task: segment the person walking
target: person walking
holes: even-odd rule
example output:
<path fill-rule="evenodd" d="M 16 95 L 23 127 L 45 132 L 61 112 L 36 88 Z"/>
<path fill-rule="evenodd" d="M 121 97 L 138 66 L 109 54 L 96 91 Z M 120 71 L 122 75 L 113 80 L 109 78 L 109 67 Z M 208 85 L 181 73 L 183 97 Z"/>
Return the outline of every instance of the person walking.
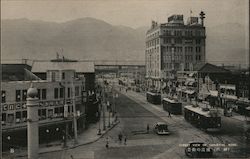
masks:
<path fill-rule="evenodd" d="M 124 145 L 126 145 L 127 140 L 127 136 L 124 136 Z"/>
<path fill-rule="evenodd" d="M 109 139 L 110 138 L 106 137 L 106 147 L 108 150 L 109 146 Z"/>
<path fill-rule="evenodd" d="M 171 118 L 171 113 L 172 112 L 168 111 L 169 115 L 167 116 Z"/>
<path fill-rule="evenodd" d="M 118 136 L 120 144 L 122 141 L 122 133 L 120 132 Z"/>
<path fill-rule="evenodd" d="M 149 124 L 147 124 L 147 133 L 149 133 L 149 128 L 150 130 L 149 125 Z"/>

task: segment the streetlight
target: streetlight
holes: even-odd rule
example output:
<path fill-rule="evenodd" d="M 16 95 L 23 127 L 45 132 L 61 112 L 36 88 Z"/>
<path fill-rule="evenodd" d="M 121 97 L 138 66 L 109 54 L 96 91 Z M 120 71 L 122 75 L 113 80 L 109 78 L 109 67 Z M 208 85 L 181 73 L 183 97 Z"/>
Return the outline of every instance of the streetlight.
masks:
<path fill-rule="evenodd" d="M 11 136 L 7 136 L 7 140 L 8 140 L 10 145 L 10 149 L 11 159 L 13 157 L 14 159 L 14 148 L 11 141 L 12 141 L 11 138 Z"/>
<path fill-rule="evenodd" d="M 109 114 L 108 123 L 108 129 L 110 126 L 110 109 L 107 109 Z M 110 104 L 109 105 L 109 101 L 107 101 L 107 108 L 109 108 Z"/>
<path fill-rule="evenodd" d="M 101 107 L 100 101 L 101 103 L 100 95 L 99 97 L 98 108 L 98 112 L 96 112 L 96 117 L 99 117 L 99 125 L 98 123 L 99 126 L 97 135 L 101 135 L 101 113 L 100 112 L 101 110 L 100 105 Z"/>
<path fill-rule="evenodd" d="M 63 97 L 64 111 L 64 120 L 65 120 L 67 120 L 68 116 L 68 105 L 66 103 L 66 90 L 64 85 L 62 85 L 61 81 L 59 84 L 63 89 Z M 68 129 L 68 122 L 66 121 L 65 124 L 65 131 L 63 131 L 64 133 L 63 141 L 64 141 L 63 147 L 67 147 L 67 143 Z"/>
<path fill-rule="evenodd" d="M 75 93 L 74 80 L 74 78 L 75 80 L 74 75 L 71 80 L 72 80 L 71 84 L 72 90 L 71 89 L 72 94 L 71 92 L 72 97 L 73 109 L 73 119 L 74 131 L 74 135 L 75 143 L 76 145 L 78 141 L 77 140 L 77 134 L 78 136 L 77 131 L 77 117 L 76 110 L 75 97 Z"/>
<path fill-rule="evenodd" d="M 47 140 L 47 146 L 49 143 L 49 131 L 50 133 L 49 129 L 46 129 L 46 134 L 47 132 L 46 136 Z"/>

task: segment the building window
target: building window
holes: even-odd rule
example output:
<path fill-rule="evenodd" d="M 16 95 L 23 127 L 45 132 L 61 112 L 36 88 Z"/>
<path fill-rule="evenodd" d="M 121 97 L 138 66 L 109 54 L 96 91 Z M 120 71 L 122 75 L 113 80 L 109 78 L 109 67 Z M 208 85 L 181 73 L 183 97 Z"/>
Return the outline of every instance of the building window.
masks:
<path fill-rule="evenodd" d="M 6 113 L 2 113 L 2 121 L 6 122 Z"/>
<path fill-rule="evenodd" d="M 64 98 L 64 88 L 60 88 L 60 95 L 59 93 L 60 97 L 60 98 Z"/>
<path fill-rule="evenodd" d="M 22 93 L 22 101 L 26 101 L 27 95 L 27 90 L 23 90 Z"/>
<path fill-rule="evenodd" d="M 20 102 L 21 100 L 21 90 L 16 90 L 16 102 Z"/>
<path fill-rule="evenodd" d="M 75 89 L 75 96 L 79 96 L 79 86 L 76 86 Z"/>
<path fill-rule="evenodd" d="M 71 96 L 71 90 L 69 86 L 68 88 L 68 98 L 72 97 Z"/>
<path fill-rule="evenodd" d="M 201 48 L 200 47 L 196 47 L 196 51 L 197 53 L 201 52 Z"/>
<path fill-rule="evenodd" d="M 22 117 L 25 122 L 27 118 L 27 111 L 22 111 Z"/>
<path fill-rule="evenodd" d="M 21 111 L 17 111 L 16 114 L 16 123 L 20 123 L 21 121 Z"/>
<path fill-rule="evenodd" d="M 65 79 L 65 73 L 63 71 L 62 75 L 62 79 Z"/>
<path fill-rule="evenodd" d="M 196 44 L 201 44 L 201 39 L 196 39 Z"/>
<path fill-rule="evenodd" d="M 46 89 L 42 89 L 42 100 L 45 100 L 46 98 Z"/>
<path fill-rule="evenodd" d="M 58 97 L 58 88 L 54 88 L 54 98 L 57 99 Z"/>
<path fill-rule="evenodd" d="M 6 102 L 6 91 L 1 91 L 2 98 L 1 102 L 4 103 Z"/>
<path fill-rule="evenodd" d="M 52 82 L 55 81 L 55 76 L 56 76 L 55 72 L 52 72 Z"/>
<path fill-rule="evenodd" d="M 175 41 L 176 44 L 182 44 L 182 39 L 178 38 L 176 38 Z"/>
<path fill-rule="evenodd" d="M 38 99 L 40 99 L 41 94 L 41 90 L 39 88 L 38 90 Z"/>

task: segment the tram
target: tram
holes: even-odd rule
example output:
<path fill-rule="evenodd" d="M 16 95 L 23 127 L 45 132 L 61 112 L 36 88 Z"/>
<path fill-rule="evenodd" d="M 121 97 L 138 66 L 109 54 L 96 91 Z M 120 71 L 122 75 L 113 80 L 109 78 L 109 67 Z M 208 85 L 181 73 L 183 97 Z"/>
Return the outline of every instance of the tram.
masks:
<path fill-rule="evenodd" d="M 220 129 L 221 127 L 221 118 L 218 114 L 216 110 L 209 110 L 203 109 L 199 107 L 196 107 L 192 105 L 189 105 L 184 107 L 184 116 L 185 120 L 186 120 L 197 127 L 203 129 L 207 130 L 212 129 Z"/>
<path fill-rule="evenodd" d="M 172 113 L 170 114 L 181 115 L 182 113 L 182 103 L 179 102 L 175 100 L 167 98 L 163 98 L 162 102 L 163 106 L 163 109 L 166 111 Z"/>
<path fill-rule="evenodd" d="M 149 103 L 156 104 L 161 104 L 161 94 L 152 92 L 147 92 L 146 95 L 147 100 Z"/>

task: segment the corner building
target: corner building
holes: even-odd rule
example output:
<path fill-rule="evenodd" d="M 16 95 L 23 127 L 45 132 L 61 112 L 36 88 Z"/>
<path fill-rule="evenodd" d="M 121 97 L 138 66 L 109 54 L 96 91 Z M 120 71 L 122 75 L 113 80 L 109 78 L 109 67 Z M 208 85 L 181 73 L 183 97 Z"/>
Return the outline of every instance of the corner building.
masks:
<path fill-rule="evenodd" d="M 204 18 L 205 13 L 201 12 L 199 17 L 189 17 L 186 24 L 184 24 L 183 15 L 173 15 L 168 18 L 168 22 L 160 24 L 152 20 L 151 28 L 147 31 L 146 36 L 146 48 L 145 52 L 146 70 L 147 87 L 152 89 L 159 90 L 162 88 L 162 84 L 166 85 L 167 82 L 175 79 L 175 73 L 178 71 L 192 71 L 195 66 L 205 64 L 206 54 L 205 52 L 206 36 L 204 24 Z"/>

